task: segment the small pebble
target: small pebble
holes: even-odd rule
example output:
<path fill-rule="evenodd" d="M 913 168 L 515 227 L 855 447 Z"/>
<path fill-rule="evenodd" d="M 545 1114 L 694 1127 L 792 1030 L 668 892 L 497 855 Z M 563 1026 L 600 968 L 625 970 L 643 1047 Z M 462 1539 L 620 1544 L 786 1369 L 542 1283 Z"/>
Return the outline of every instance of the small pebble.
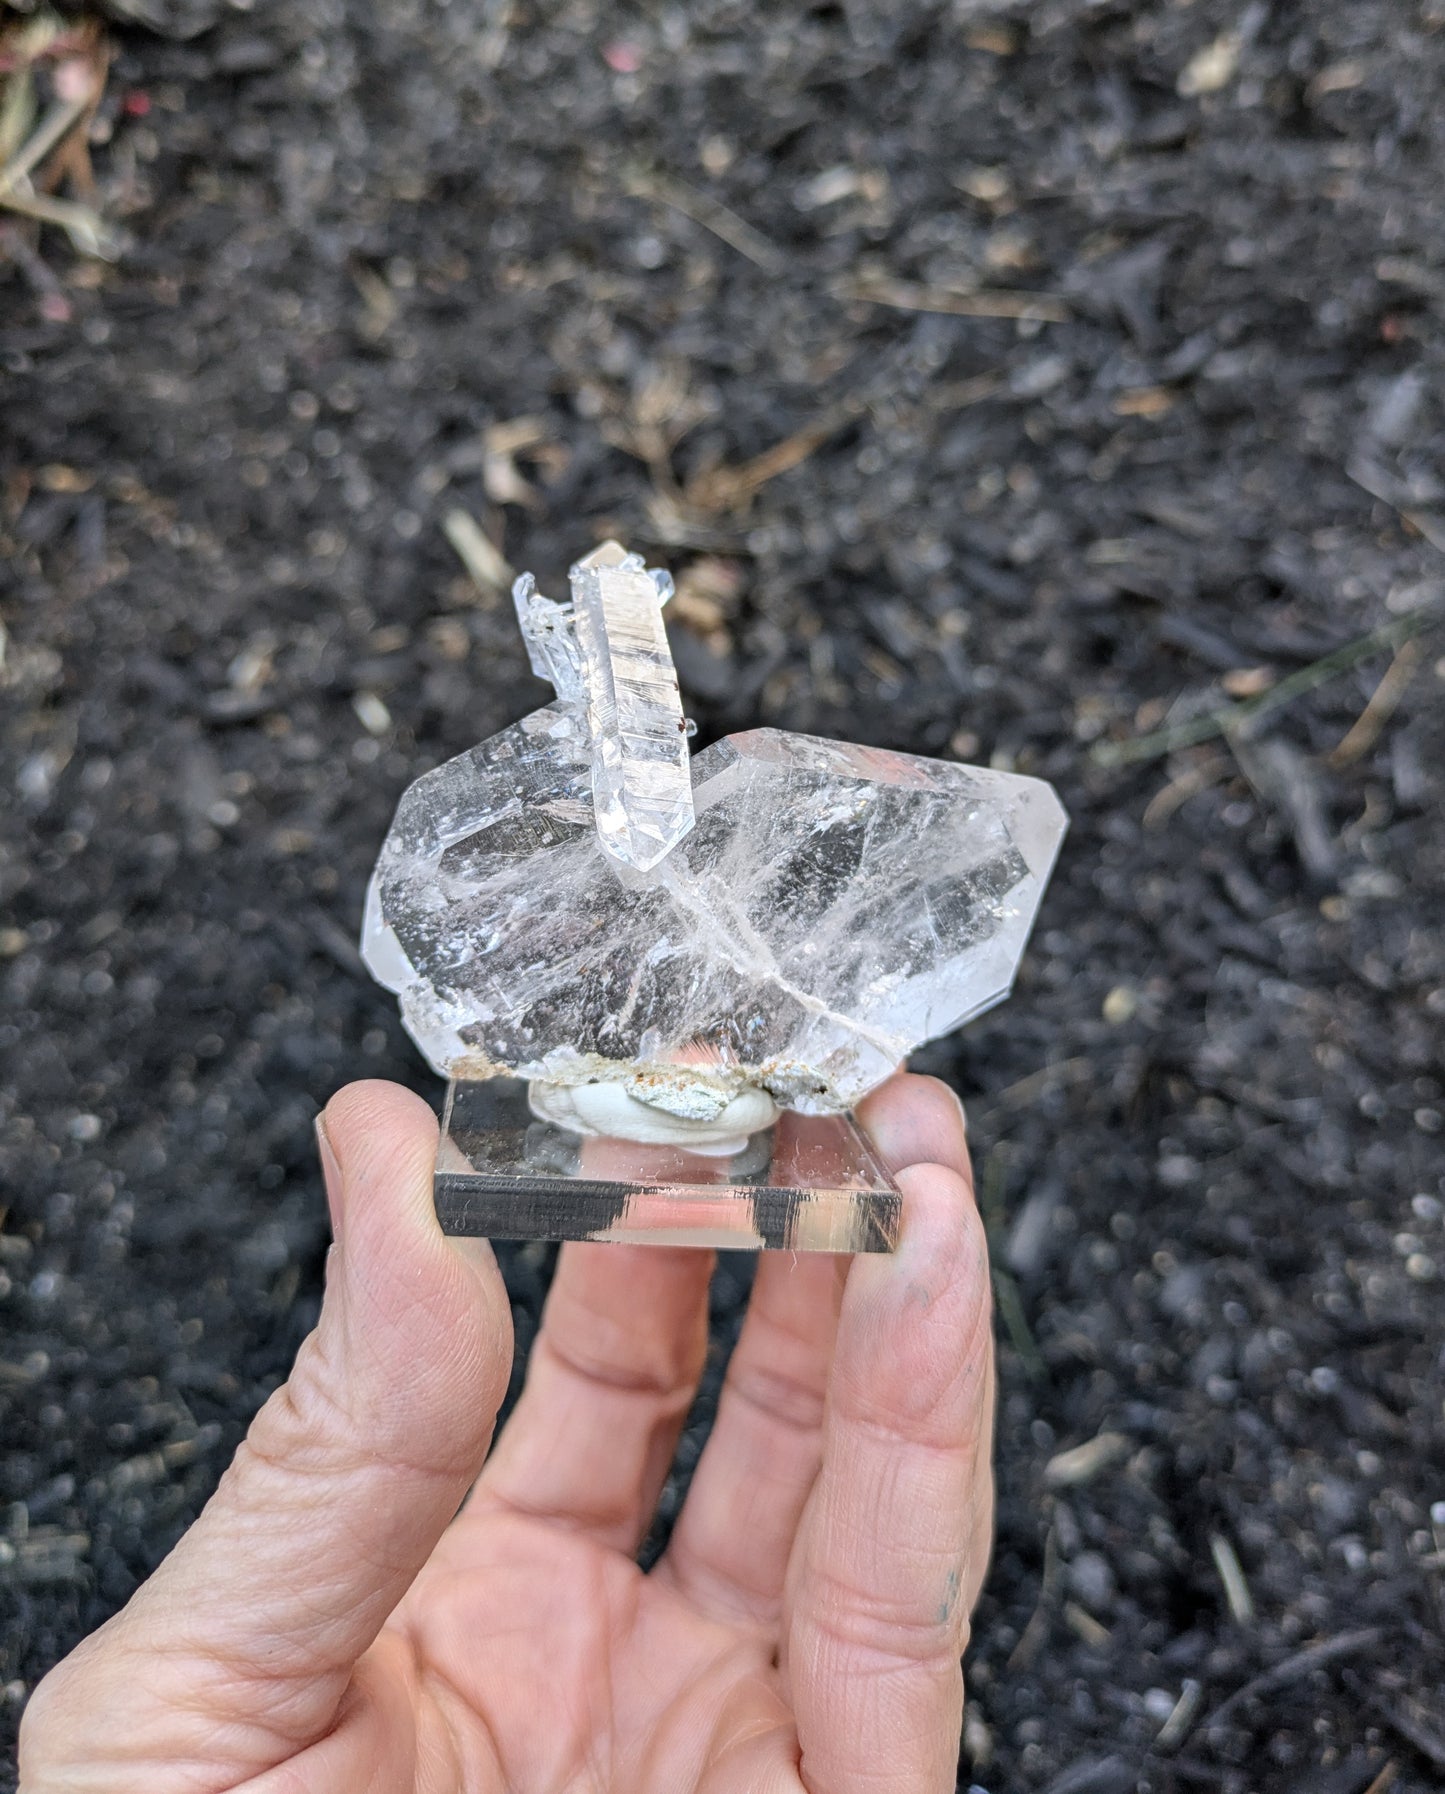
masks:
<path fill-rule="evenodd" d="M 1105 1609 L 1111 1606 L 1114 1595 L 1115 1580 L 1113 1571 L 1106 1558 L 1098 1552 L 1086 1551 L 1077 1556 L 1068 1567 L 1068 1579 L 1071 1590 L 1085 1607 L 1092 1610 Z"/>
<path fill-rule="evenodd" d="M 1121 1026 L 1131 1020 L 1138 1011 L 1138 995 L 1132 988 L 1126 985 L 1119 985 L 1112 988 L 1105 997 L 1102 1007 L 1102 1017 L 1109 1026 Z"/>
<path fill-rule="evenodd" d="M 373 736 L 382 736 L 390 730 L 392 721 L 388 708 L 376 694 L 363 691 L 355 694 L 352 701 L 355 713 L 365 729 Z"/>
<path fill-rule="evenodd" d="M 1156 1687 L 1146 1691 L 1143 1697 L 1144 1710 L 1150 1718 L 1162 1724 L 1171 1716 L 1177 1703 L 1175 1696 L 1165 1689 Z"/>

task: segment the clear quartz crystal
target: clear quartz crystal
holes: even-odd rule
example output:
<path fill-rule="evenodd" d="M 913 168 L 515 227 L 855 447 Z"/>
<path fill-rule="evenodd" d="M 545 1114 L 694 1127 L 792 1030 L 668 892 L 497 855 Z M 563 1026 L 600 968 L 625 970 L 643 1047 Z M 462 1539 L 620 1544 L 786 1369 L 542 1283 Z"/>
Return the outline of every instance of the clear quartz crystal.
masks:
<path fill-rule="evenodd" d="M 512 592 L 533 672 L 553 685 L 561 702 L 582 708 L 591 747 L 594 822 L 604 850 L 626 865 L 645 872 L 661 861 L 694 825 L 686 720 L 660 610 L 673 589 L 667 573 L 647 569 L 642 559 L 609 540 L 570 570 L 572 604 L 558 604 L 541 596 L 530 573 L 518 579 Z"/>
<path fill-rule="evenodd" d="M 642 872 L 656 866 L 695 825 L 686 722 L 662 616 L 662 594 L 639 557 L 598 560 L 612 544 L 571 570 L 576 639 L 581 653 L 592 754 L 592 796 L 597 831 L 605 851 Z"/>
<path fill-rule="evenodd" d="M 524 572 L 513 585 L 513 599 L 532 671 L 538 677 L 553 685 L 559 699 L 565 702 L 585 702 L 585 696 L 581 660 L 575 637 L 571 607 L 551 601 L 538 592 L 534 575 Z"/>
<path fill-rule="evenodd" d="M 659 1078 L 729 1097 L 748 1087 L 767 1090 L 782 1107 L 816 1115 L 843 1111 L 883 1080 L 912 1048 L 987 1009 L 1007 995 L 1067 821 L 1050 786 L 1036 779 L 765 729 L 725 738 L 690 761 L 695 825 L 646 873 L 619 865 L 594 824 L 596 746 L 588 707 L 560 700 L 417 780 L 404 795 L 369 890 L 362 951 L 375 977 L 399 994 L 406 1027 L 438 1072 L 461 1080 L 512 1074 L 553 1084 Z"/>

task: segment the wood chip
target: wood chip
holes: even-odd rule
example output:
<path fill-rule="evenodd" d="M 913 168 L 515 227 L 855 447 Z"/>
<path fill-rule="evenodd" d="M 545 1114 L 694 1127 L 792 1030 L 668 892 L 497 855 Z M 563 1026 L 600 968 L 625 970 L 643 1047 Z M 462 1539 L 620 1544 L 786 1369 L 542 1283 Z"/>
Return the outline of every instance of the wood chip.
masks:
<path fill-rule="evenodd" d="M 1180 1694 L 1173 1709 L 1165 1720 L 1155 1740 L 1155 1749 L 1166 1752 L 1175 1749 L 1186 1735 L 1198 1711 L 1202 1697 L 1202 1683 L 1188 1678 L 1183 1681 Z"/>
<path fill-rule="evenodd" d="M 1116 415 L 1127 417 L 1139 417 L 1150 419 L 1164 415 L 1172 408 L 1175 402 L 1175 394 L 1169 389 L 1158 385 L 1124 390 L 1116 395 L 1111 408 Z"/>
<path fill-rule="evenodd" d="M 1411 638 L 1402 644 L 1359 717 L 1328 757 L 1329 767 L 1338 770 L 1354 763 L 1370 751 L 1382 733 L 1425 655 L 1425 645 L 1417 638 Z"/>
<path fill-rule="evenodd" d="M 1270 689 L 1275 682 L 1273 669 L 1263 665 L 1230 669 L 1221 676 L 1220 684 L 1228 695 L 1237 699 L 1255 697 Z"/>
<path fill-rule="evenodd" d="M 1194 97 L 1220 91 L 1233 79 L 1238 67 L 1241 45 L 1238 33 L 1224 33 L 1195 54 L 1186 65 L 1178 80 L 1176 89 L 1181 97 Z"/>
<path fill-rule="evenodd" d="M 1212 1534 L 1209 1542 L 1212 1557 L 1223 1588 L 1231 1616 L 1237 1624 L 1244 1626 L 1252 1624 L 1255 1616 L 1254 1604 L 1244 1573 L 1232 1544 L 1223 1534 Z"/>
<path fill-rule="evenodd" d="M 1066 321 L 1070 315 L 1068 306 L 1056 295 L 998 288 L 964 291 L 885 277 L 861 276 L 839 283 L 834 290 L 839 299 L 864 302 L 906 311 L 981 318 L 1013 319 L 1044 323 Z"/>
<path fill-rule="evenodd" d="M 1233 759 L 1227 755 L 1217 755 L 1187 769 L 1168 783 L 1151 799 L 1142 816 L 1142 826 L 1147 829 L 1159 828 L 1187 801 L 1230 775 L 1234 769 Z"/>
<path fill-rule="evenodd" d="M 624 171 L 623 184 L 626 191 L 633 197 L 662 203 L 683 214 L 760 268 L 771 274 L 781 273 L 788 264 L 784 251 L 748 222 L 716 200 L 663 171 L 634 163 Z"/>
<path fill-rule="evenodd" d="M 1076 1602 L 1068 1601 L 1063 1606 L 1062 1615 L 1067 1625 L 1086 1645 L 1100 1650 L 1110 1643 L 1112 1636 L 1111 1631 Z"/>
<path fill-rule="evenodd" d="M 1053 1491 L 1085 1485 L 1126 1457 L 1131 1449 L 1131 1442 L 1125 1435 L 1106 1431 L 1092 1439 L 1058 1454 L 1050 1459 L 1044 1470 L 1044 1486 Z"/>
<path fill-rule="evenodd" d="M 447 513 L 442 526 L 449 542 L 463 563 L 474 582 L 483 593 L 493 596 L 507 589 L 515 576 L 512 568 L 469 513 L 458 508 Z"/>

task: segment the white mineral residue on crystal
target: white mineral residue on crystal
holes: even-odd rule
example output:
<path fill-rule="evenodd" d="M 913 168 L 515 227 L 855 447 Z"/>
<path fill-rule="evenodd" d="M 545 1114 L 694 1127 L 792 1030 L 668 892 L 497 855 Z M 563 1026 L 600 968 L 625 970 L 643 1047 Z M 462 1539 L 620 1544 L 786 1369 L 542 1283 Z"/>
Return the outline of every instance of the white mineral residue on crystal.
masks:
<path fill-rule="evenodd" d="M 374 975 L 398 993 L 411 1035 L 443 1075 L 486 1076 L 508 1072 L 556 1085 L 655 1078 L 684 1104 L 759 1088 L 783 1106 L 820 1114 L 850 1107 L 919 1043 L 956 1027 L 1006 996 L 1066 824 L 1051 788 L 1030 778 L 763 729 L 706 748 L 690 765 L 696 824 L 650 873 L 640 874 L 607 854 L 591 821 L 592 739 L 576 706 L 557 703 L 422 777 L 405 793 L 373 879 L 362 950 Z"/>
<path fill-rule="evenodd" d="M 592 754 L 592 796 L 598 833 L 606 851 L 644 872 L 660 862 L 694 826 L 689 747 L 677 678 L 665 632 L 659 590 L 637 556 L 615 565 L 580 564 L 571 571 L 575 629 L 584 679 Z"/>
<path fill-rule="evenodd" d="M 625 1080 L 624 1087 L 630 1096 L 651 1107 L 688 1121 L 712 1121 L 743 1094 L 701 1074 L 689 1078 L 685 1067 L 671 1067 L 660 1073 L 639 1069 Z M 749 1090 L 750 1095 L 762 1094 Z"/>

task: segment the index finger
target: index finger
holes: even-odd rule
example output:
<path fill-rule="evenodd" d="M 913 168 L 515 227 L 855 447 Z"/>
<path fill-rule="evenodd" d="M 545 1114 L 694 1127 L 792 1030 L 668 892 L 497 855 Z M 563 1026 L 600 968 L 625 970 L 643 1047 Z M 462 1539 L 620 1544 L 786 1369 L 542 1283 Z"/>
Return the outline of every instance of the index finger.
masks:
<path fill-rule="evenodd" d="M 435 1117 L 419 1098 L 393 1085 L 367 1081 L 340 1092 L 329 1103 L 319 1132 L 336 1234 L 320 1317 L 285 1385 L 268 1400 L 203 1514 L 148 1583 L 39 1686 L 27 1711 L 22 1756 L 26 1788 L 135 1787 L 141 1760 L 156 1767 L 148 1786 L 239 1787 L 331 1732 L 356 1666 L 431 1554 L 484 1460 L 511 1361 L 511 1324 L 505 1289 L 489 1247 L 444 1239 L 435 1220 L 432 1193 L 437 1136 Z"/>
<path fill-rule="evenodd" d="M 866 1120 L 885 1157 L 893 1160 L 913 1140 L 937 1161 L 904 1165 L 895 1173 L 904 1197 L 903 1235 L 895 1255 L 855 1259 L 845 1290 L 827 1404 L 822 1467 L 809 1499 L 790 1567 L 785 1666 L 810 1788 L 828 1794 L 886 1785 L 941 1792 L 954 1787 L 963 1701 L 961 1654 L 991 1532 L 992 1337 L 986 1244 L 973 1198 L 959 1111 L 950 1122 L 930 1094 L 927 1115 L 907 1113 L 912 1079 L 887 1088 Z"/>

